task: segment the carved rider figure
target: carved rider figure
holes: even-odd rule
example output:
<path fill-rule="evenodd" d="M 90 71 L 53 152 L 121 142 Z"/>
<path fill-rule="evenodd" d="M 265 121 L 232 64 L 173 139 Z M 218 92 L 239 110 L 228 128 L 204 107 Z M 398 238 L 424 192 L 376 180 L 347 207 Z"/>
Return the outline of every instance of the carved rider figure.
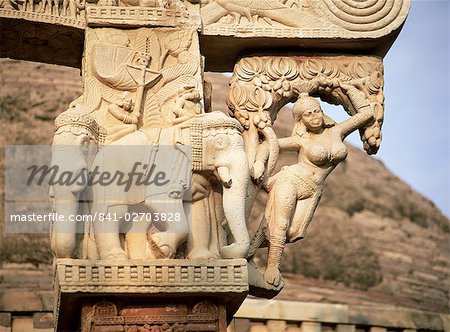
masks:
<path fill-rule="evenodd" d="M 107 131 L 107 143 L 110 143 L 119 139 L 130 133 L 134 132 L 137 128 L 138 118 L 133 111 L 133 101 L 130 92 L 124 92 L 120 98 L 114 103 L 108 106 L 107 111 L 106 127 Z"/>

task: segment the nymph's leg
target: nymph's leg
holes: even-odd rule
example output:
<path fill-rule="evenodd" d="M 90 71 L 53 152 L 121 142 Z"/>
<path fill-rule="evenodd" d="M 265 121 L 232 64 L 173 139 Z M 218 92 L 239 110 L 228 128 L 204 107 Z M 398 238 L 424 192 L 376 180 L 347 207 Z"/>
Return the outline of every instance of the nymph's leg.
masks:
<path fill-rule="evenodd" d="M 297 198 L 295 185 L 292 183 L 283 181 L 276 184 L 269 195 L 275 195 L 273 200 L 274 204 L 271 216 L 274 220 L 269 220 L 269 248 L 267 266 L 264 276 L 266 282 L 275 286 L 279 285 L 281 281 L 281 275 L 279 268 L 285 244 L 287 230 L 291 221 L 295 210 Z"/>
<path fill-rule="evenodd" d="M 253 237 L 251 242 L 249 251 L 247 255 L 247 259 L 250 259 L 255 255 L 256 251 L 267 238 L 267 229 L 268 225 L 267 222 L 265 218 L 263 218 L 258 229 Z"/>

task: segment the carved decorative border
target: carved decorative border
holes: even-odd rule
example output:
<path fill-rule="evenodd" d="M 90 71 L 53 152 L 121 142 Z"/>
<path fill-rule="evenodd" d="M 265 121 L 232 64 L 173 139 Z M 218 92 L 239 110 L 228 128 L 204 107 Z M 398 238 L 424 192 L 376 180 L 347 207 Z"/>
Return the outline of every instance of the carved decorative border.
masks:
<path fill-rule="evenodd" d="M 239 293 L 248 291 L 248 274 L 245 259 L 208 261 L 184 260 L 154 260 L 144 263 L 131 261 L 116 263 L 101 261 L 95 261 L 64 259 L 58 259 L 56 276 L 58 286 L 61 293 L 87 292 L 104 293 L 158 293 L 227 292 Z"/>
<path fill-rule="evenodd" d="M 33 12 L 29 11 L 16 10 L 12 9 L 0 9 L 0 17 L 7 18 L 14 18 L 45 23 L 62 25 L 75 27 L 76 28 L 85 29 L 87 25 L 85 20 L 81 20 L 66 16 L 59 16 Z"/>
<path fill-rule="evenodd" d="M 171 9 L 166 9 L 143 7 L 128 7 L 106 6 L 87 6 L 86 15 L 87 24 L 92 25 L 99 25 L 104 24 L 124 26 L 126 25 L 143 26 L 153 26 L 155 25 L 165 27 L 192 26 L 200 26 L 200 17 L 197 15 L 193 15 L 188 12 L 183 12 Z"/>
<path fill-rule="evenodd" d="M 259 27 L 245 26 L 239 27 L 228 25 L 215 25 L 213 26 L 206 26 L 203 31 L 203 35 L 217 35 L 241 37 L 261 37 L 284 38 L 316 38 L 319 36 L 322 38 L 332 38 L 341 37 L 344 30 L 338 29 L 334 27 L 319 29 L 309 28 L 298 29 L 300 28 L 278 27 Z"/>

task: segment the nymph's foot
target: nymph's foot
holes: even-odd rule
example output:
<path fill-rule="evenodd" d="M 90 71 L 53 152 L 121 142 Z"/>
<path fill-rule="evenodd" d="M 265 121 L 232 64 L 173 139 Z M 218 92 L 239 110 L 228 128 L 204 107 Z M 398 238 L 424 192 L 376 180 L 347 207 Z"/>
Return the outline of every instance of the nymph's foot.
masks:
<path fill-rule="evenodd" d="M 249 249 L 249 245 L 239 245 L 236 243 L 234 243 L 227 246 L 222 247 L 220 250 L 221 256 L 226 259 L 233 258 L 245 258 L 247 255 Z"/>
<path fill-rule="evenodd" d="M 197 248 L 199 249 L 194 249 L 190 251 L 187 257 L 189 259 L 212 259 L 219 258 L 207 249 L 201 248 Z"/>
<path fill-rule="evenodd" d="M 276 267 L 267 267 L 267 268 L 264 274 L 264 278 L 267 283 L 272 285 L 276 287 L 278 287 L 281 281 L 282 281 L 282 277 L 280 272 L 278 268 Z"/>

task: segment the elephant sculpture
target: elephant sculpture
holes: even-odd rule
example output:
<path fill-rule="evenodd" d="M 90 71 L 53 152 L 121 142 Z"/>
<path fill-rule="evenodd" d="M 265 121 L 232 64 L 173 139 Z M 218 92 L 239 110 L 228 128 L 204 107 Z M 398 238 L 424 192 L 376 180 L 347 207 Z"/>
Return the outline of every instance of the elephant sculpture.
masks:
<path fill-rule="evenodd" d="M 143 128 L 110 144 L 108 148 L 131 147 L 142 146 L 158 148 L 158 146 L 191 146 L 192 166 L 195 178 L 192 201 L 192 220 L 189 225 L 167 222 L 165 231 L 149 235 L 142 229 L 136 229 L 132 224 L 125 239 L 129 258 L 173 258 L 178 248 L 188 237 L 188 258 L 212 258 L 218 255 L 211 251 L 211 242 L 220 243 L 210 237 L 208 206 L 209 195 L 197 195 L 197 188 L 204 188 L 203 183 L 208 182 L 210 177 L 218 179 L 223 186 L 223 209 L 234 243 L 220 247 L 219 254 L 225 258 L 245 257 L 249 247 L 249 237 L 246 226 L 245 211 L 245 199 L 250 178 L 241 134 L 242 128 L 237 121 L 219 112 L 214 112 L 197 116 L 178 125 L 164 128 L 157 127 Z M 185 194 L 188 189 L 180 184 L 192 181 L 188 176 L 184 175 L 152 194 L 148 189 L 137 188 L 129 192 L 115 191 L 110 188 L 92 187 L 93 203 L 91 214 L 96 215 L 102 214 L 115 215 L 117 220 L 126 215 L 132 205 L 143 204 L 153 213 L 183 213 L 183 199 L 189 201 Z M 96 222 L 94 227 L 97 246 L 101 259 L 124 259 L 126 255 L 119 237 L 119 226 L 115 224 L 114 229 L 101 229 L 102 222 Z M 128 158 L 114 153 L 106 160 L 97 156 L 93 163 L 93 167 L 103 165 L 102 169 L 121 170 L 127 174 L 136 162 L 144 164 L 156 156 L 148 152 Z M 157 203 L 167 199 L 171 197 L 171 204 Z M 177 194 L 173 196 L 173 187 L 180 188 Z M 183 168 L 183 163 L 179 163 L 176 168 Z M 180 157 L 173 156 L 173 163 Z M 185 158 L 183 152 L 179 152 L 181 158 Z M 119 202 L 111 205 L 107 202 Z"/>
<path fill-rule="evenodd" d="M 244 147 L 243 139 L 241 135 L 243 130 L 238 121 L 219 112 L 213 112 L 193 119 L 182 126 L 182 135 L 184 143 L 191 142 L 192 148 L 194 177 L 192 193 L 192 222 L 188 245 L 188 258 L 201 259 L 220 257 L 227 258 L 234 258 L 245 257 L 249 247 L 249 237 L 246 224 L 247 197 L 250 180 L 250 174 Z M 227 246 L 224 231 L 221 225 L 225 219 L 234 242 Z M 194 144 L 201 141 L 201 152 L 199 144 Z M 198 131 L 199 125 L 202 130 Z"/>
<path fill-rule="evenodd" d="M 102 143 L 105 137 L 105 133 L 95 120 L 80 107 L 76 106 L 69 109 L 58 116 L 55 121 L 55 133 L 52 146 L 52 159 L 51 164 L 52 168 L 57 167 L 61 175 L 66 171 L 69 171 L 73 178 L 82 178 L 86 179 L 88 171 L 97 152 L 98 148 Z M 70 184 L 55 184 L 50 189 L 50 195 L 52 202 L 54 212 L 63 217 L 64 221 L 61 222 L 55 221 L 52 226 L 51 239 L 51 246 L 55 257 L 66 258 L 70 258 L 75 257 L 78 246 L 80 233 L 84 230 L 78 228 L 80 224 L 75 221 L 69 219 L 87 211 L 80 211 L 82 208 L 79 203 L 84 193 L 87 186 L 87 181 L 77 181 Z"/>
<path fill-rule="evenodd" d="M 250 244 L 245 217 L 245 204 L 250 176 L 241 134 L 242 128 L 237 121 L 220 112 L 214 112 L 196 116 L 175 126 L 142 128 L 98 150 L 100 128 L 89 130 L 96 122 L 86 113 L 82 118 L 91 123 L 91 127 L 81 125 L 80 117 L 71 119 L 63 127 L 60 120 L 70 117 L 69 110 L 58 118 L 54 145 L 53 160 L 61 162 L 64 168 L 78 174 L 99 169 L 102 173 L 120 170 L 127 174 L 135 164 L 159 164 L 158 151 L 167 146 L 172 148 L 172 170 L 178 170 L 178 175 L 172 181 L 156 189 L 143 186 L 133 187 L 128 191 L 92 183 L 89 187 L 65 188 L 53 188 L 56 212 L 68 215 L 78 214 L 80 194 L 88 192 L 89 199 L 96 250 L 100 259 L 124 259 L 167 258 L 174 257 L 178 247 L 187 240 L 187 258 L 204 259 L 216 257 L 233 258 L 246 256 Z M 149 213 L 183 213 L 190 206 L 192 218 L 188 223 L 165 223 L 163 231 L 147 234 L 150 222 L 137 225 L 132 223 L 121 229 L 120 222 L 129 211 L 145 211 Z M 62 233 L 56 230 L 52 241 L 56 257 L 73 257 L 79 238 L 72 227 L 71 232 Z M 62 141 L 72 143 L 72 149 L 80 148 L 80 154 L 68 156 L 64 149 L 56 148 Z M 225 229 L 217 223 L 226 220 L 232 239 L 230 244 L 226 243 Z M 116 222 L 106 225 L 98 220 L 101 214 L 115 217 Z M 62 197 L 66 204 L 66 212 L 56 204 Z M 133 147 L 144 148 L 145 153 L 132 153 Z M 185 168 L 188 158 L 192 160 L 193 177 L 190 168 Z M 187 145 L 192 147 L 191 155 L 184 150 Z M 120 237 L 119 233 L 126 233 L 125 242 Z M 92 237 L 85 234 L 85 243 Z M 107 153 L 111 149 L 116 149 L 115 153 Z M 61 160 L 71 161 L 64 165 Z M 94 252 L 84 246 L 85 251 Z M 193 184 L 190 192 L 191 175 Z"/>

